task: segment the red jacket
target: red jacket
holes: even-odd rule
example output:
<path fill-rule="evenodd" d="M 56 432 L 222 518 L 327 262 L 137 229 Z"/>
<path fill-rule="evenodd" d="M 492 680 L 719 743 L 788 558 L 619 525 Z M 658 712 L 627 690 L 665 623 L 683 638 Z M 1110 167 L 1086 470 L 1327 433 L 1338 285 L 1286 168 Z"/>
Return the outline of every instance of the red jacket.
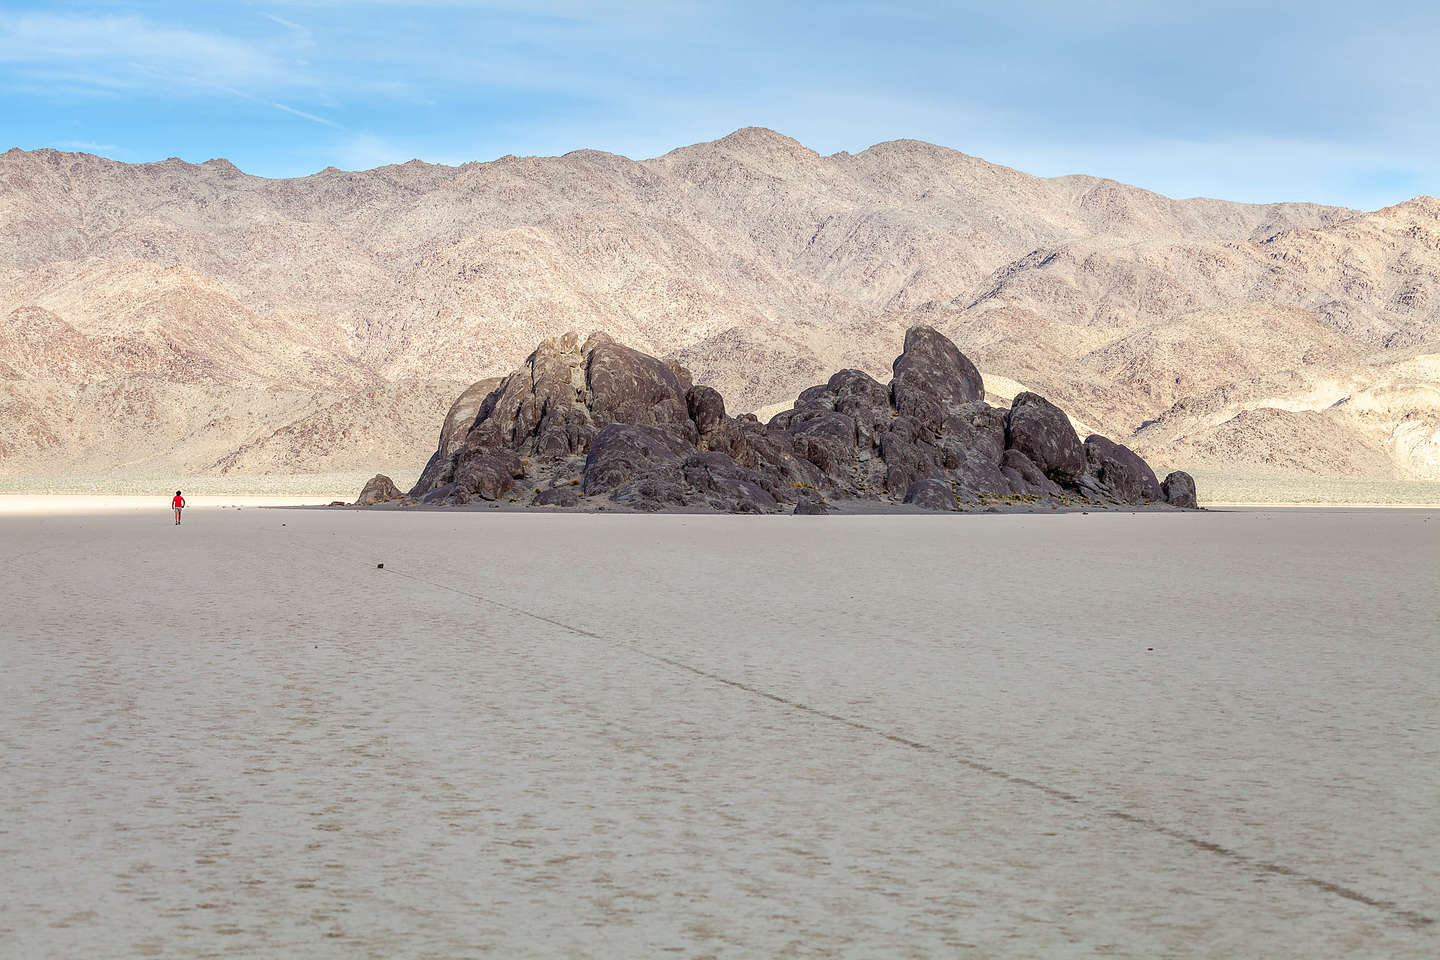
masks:
<path fill-rule="evenodd" d="M 183 497 L 178 495 L 172 498 L 172 509 L 181 509 L 186 505 Z"/>

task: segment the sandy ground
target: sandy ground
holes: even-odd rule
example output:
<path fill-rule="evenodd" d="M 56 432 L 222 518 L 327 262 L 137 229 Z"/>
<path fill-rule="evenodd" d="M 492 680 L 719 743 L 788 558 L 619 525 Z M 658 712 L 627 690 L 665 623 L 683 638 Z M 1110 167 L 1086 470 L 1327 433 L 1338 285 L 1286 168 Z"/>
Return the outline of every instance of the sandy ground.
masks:
<path fill-rule="evenodd" d="M 120 513 L 153 516 L 156 510 L 169 510 L 170 496 L 104 495 L 0 495 L 0 517 L 12 515 L 95 514 Z M 248 507 L 280 507 L 302 505 L 323 505 L 332 502 L 333 498 L 294 496 L 237 495 L 195 496 L 185 495 L 187 509 L 230 509 Z"/>
<path fill-rule="evenodd" d="M 154 510 L 0 516 L 0 763 L 0 954 L 6 957 L 1041 956 L 1433 957 L 1440 953 L 1440 511 L 1276 510 L 1194 514 L 876 517 L 603 516 L 193 508 L 177 530 L 162 505 Z"/>

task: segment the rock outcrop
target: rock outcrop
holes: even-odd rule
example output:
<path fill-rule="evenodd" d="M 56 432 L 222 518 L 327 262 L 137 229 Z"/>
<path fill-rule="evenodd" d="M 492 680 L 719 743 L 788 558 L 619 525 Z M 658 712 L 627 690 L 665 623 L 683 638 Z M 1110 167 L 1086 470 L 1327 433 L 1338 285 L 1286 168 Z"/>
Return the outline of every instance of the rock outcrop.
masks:
<path fill-rule="evenodd" d="M 377 474 L 364 485 L 356 501 L 356 505 L 371 505 L 403 499 L 403 494 L 389 477 L 382 474 Z"/>
<path fill-rule="evenodd" d="M 1059 485 L 1076 484 L 1084 474 L 1087 464 L 1085 449 L 1069 419 L 1062 410 L 1038 394 L 1023 391 L 1015 397 L 1005 425 L 1007 446 L 1027 456 L 1044 475 Z"/>
<path fill-rule="evenodd" d="M 1161 486 L 1153 471 L 1145 461 L 1127 447 L 1098 435 L 1091 435 L 1085 440 L 1084 448 L 1088 469 L 1102 492 L 1125 502 L 1154 502 L 1162 499 Z"/>
<path fill-rule="evenodd" d="M 602 501 L 633 510 L 697 509 L 739 513 L 826 512 L 827 501 L 866 500 L 901 502 L 926 510 L 958 510 L 967 502 L 1082 502 L 1093 505 L 1172 503 L 1185 492 L 1174 473 L 1163 490 L 1145 461 L 1123 445 L 1094 434 L 1082 443 L 1064 412 L 1036 393 L 1020 393 L 1008 411 L 987 405 L 979 372 L 953 343 L 928 325 L 909 329 L 888 386 L 857 370 L 843 370 L 800 393 L 794 405 L 763 424 L 753 415 L 730 417 L 719 392 L 693 382 L 686 368 L 650 357 L 596 333 L 582 343 L 574 333 L 541 344 L 518 371 L 499 381 L 482 381 L 465 392 L 447 417 L 435 452 L 410 495 L 428 504 L 507 500 L 557 508 Z"/>
<path fill-rule="evenodd" d="M 1163 494 L 1165 501 L 1174 506 L 1183 508 L 1194 509 L 1198 507 L 1195 483 L 1192 477 L 1184 471 L 1176 471 L 1167 475 L 1162 485 Z"/>

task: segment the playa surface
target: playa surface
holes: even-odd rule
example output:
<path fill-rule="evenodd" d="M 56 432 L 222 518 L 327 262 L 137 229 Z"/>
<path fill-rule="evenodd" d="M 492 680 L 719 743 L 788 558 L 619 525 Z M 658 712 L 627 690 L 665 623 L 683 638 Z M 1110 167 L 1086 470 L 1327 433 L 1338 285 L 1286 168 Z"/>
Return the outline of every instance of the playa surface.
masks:
<path fill-rule="evenodd" d="M 160 499 L 154 509 L 0 514 L 0 763 L 0 954 L 13 957 L 908 956 L 1435 956 L 1440 950 L 1440 510 L 1262 510 L 1212 513 L 814 517 L 632 516 L 192 508 L 178 529 Z"/>

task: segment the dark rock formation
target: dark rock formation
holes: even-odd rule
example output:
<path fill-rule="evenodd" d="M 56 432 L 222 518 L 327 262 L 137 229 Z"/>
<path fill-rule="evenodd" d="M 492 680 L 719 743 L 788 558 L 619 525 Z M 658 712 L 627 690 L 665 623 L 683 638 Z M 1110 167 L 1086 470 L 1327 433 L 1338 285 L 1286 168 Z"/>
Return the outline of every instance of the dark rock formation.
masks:
<path fill-rule="evenodd" d="M 388 476 L 377 474 L 365 484 L 356 501 L 356 505 L 370 505 L 402 499 L 403 494 Z"/>
<path fill-rule="evenodd" d="M 1000 470 L 1009 481 L 1012 492 L 1049 496 L 1057 496 L 1062 492 L 1060 487 L 1052 481 L 1022 452 L 1014 448 L 1005 450 L 1001 458 Z"/>
<path fill-rule="evenodd" d="M 1089 470 L 1096 480 L 1096 486 L 1107 495 L 1129 503 L 1155 502 L 1162 498 L 1161 487 L 1153 471 L 1144 460 L 1128 448 L 1099 435 L 1090 435 L 1083 444 Z"/>
<path fill-rule="evenodd" d="M 460 494 L 467 498 L 478 498 L 492 501 L 501 499 L 511 492 L 517 480 L 525 479 L 526 473 L 521 458 L 508 450 L 484 450 L 465 458 L 454 470 L 454 483 Z"/>
<path fill-rule="evenodd" d="M 1067 416 L 1056 406 L 1037 394 L 1023 391 L 1015 397 L 1006 420 L 1006 445 L 1026 455 L 1049 479 L 1063 486 L 1076 484 L 1084 472 L 1087 464 L 1085 450 Z"/>
<path fill-rule="evenodd" d="M 802 490 L 796 502 L 793 513 L 797 515 L 825 515 L 830 512 L 827 504 L 812 491 Z"/>
<path fill-rule="evenodd" d="M 501 383 L 501 378 L 489 378 L 475 383 L 465 390 L 450 408 L 443 424 L 436 452 L 427 464 L 417 485 L 429 487 L 450 482 L 453 460 L 471 429 L 484 401 Z"/>
<path fill-rule="evenodd" d="M 903 502 L 926 510 L 939 511 L 954 511 L 957 507 L 957 498 L 948 481 L 936 478 L 928 478 L 915 481 L 907 490 Z"/>
<path fill-rule="evenodd" d="M 1198 508 L 1198 504 L 1195 484 L 1193 478 L 1187 473 L 1183 471 L 1174 471 L 1167 476 L 1161 485 L 1165 501 L 1174 506 L 1183 508 L 1194 509 Z"/>
<path fill-rule="evenodd" d="M 954 344 L 929 326 L 910 329 L 888 386 L 859 370 L 843 370 L 800 393 L 794 406 L 762 424 L 752 415 L 728 416 L 723 399 L 713 388 L 693 384 L 687 371 L 594 334 L 582 344 L 575 334 L 542 343 L 514 375 L 470 387 L 448 414 L 436 451 L 410 495 L 428 504 L 511 499 L 532 488 L 534 505 L 573 506 L 596 499 L 636 510 L 701 509 L 730 512 L 827 512 L 826 499 L 902 500 L 920 509 L 954 510 L 962 500 L 1094 498 L 1131 504 L 1170 498 L 1144 461 L 1124 446 L 1095 435 L 1082 444 L 1064 413 L 1037 394 L 1021 393 L 1007 412 L 984 403 L 981 376 Z"/>
<path fill-rule="evenodd" d="M 894 362 L 892 368 L 894 376 L 890 386 L 890 400 L 900 416 L 908 416 L 926 428 L 937 429 L 945 417 L 956 413 L 967 404 L 983 400 L 984 393 L 982 379 L 978 371 L 950 340 L 929 326 L 914 326 L 907 331 L 903 352 Z"/>
<path fill-rule="evenodd" d="M 710 506 L 725 512 L 742 513 L 774 512 L 780 504 L 777 498 L 764 488 L 751 471 L 741 466 L 728 455 L 717 452 L 705 452 L 689 457 L 683 464 L 683 475 L 691 489 L 703 496 Z"/>
<path fill-rule="evenodd" d="M 648 478 L 663 479 L 678 484 L 681 479 L 680 460 L 696 451 L 693 444 L 659 427 L 613 423 L 604 428 L 592 441 L 584 467 L 582 486 L 586 496 L 610 493 L 635 480 Z"/>
<path fill-rule="evenodd" d="M 579 501 L 576 487 L 566 485 L 542 490 L 535 494 L 532 500 L 532 505 L 566 507 L 575 507 Z"/>

